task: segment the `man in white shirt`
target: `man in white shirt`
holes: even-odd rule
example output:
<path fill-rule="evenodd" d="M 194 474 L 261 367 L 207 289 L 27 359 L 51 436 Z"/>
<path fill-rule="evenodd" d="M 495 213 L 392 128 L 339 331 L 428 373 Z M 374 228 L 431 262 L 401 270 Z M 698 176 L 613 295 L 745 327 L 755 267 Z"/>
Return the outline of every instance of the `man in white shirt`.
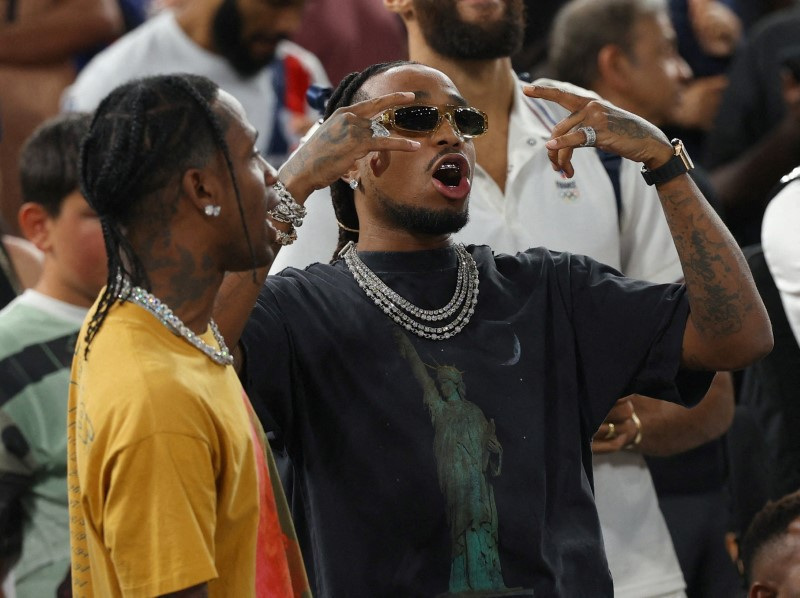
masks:
<path fill-rule="evenodd" d="M 797 228 L 800 221 L 800 166 L 782 180 L 787 184 L 768 204 L 762 224 L 762 245 L 768 266 L 779 292 L 785 312 L 797 342 L 800 343 L 800 245 L 797 241 Z"/>
<path fill-rule="evenodd" d="M 90 111 L 115 87 L 132 79 L 150 75 L 184 72 L 208 77 L 239 100 L 244 107 L 249 120 L 259 132 L 258 147 L 271 163 L 282 163 L 313 121 L 313 115 L 305 102 L 305 93 L 310 84 L 329 85 L 328 79 L 318 59 L 307 51 L 286 39 L 300 27 L 304 0 L 279 1 L 229 0 L 193 0 L 161 12 L 96 56 L 84 69 L 74 84 L 65 91 L 62 101 L 63 110 Z"/>

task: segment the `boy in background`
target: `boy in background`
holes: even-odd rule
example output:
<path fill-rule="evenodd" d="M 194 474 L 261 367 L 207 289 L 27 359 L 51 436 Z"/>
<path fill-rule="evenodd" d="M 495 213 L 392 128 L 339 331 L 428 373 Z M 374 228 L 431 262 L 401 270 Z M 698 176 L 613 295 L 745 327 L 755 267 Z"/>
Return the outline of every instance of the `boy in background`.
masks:
<path fill-rule="evenodd" d="M 78 189 L 78 168 L 81 141 L 90 124 L 90 115 L 74 114 L 53 118 L 39 127 L 26 142 L 20 154 L 20 176 L 24 203 L 19 210 L 19 224 L 24 236 L 44 253 L 43 271 L 38 283 L 0 310 L 0 581 L 14 564 L 16 598 L 53 596 L 68 573 L 70 557 L 66 471 L 66 416 L 69 376 L 76 338 L 84 318 L 106 279 L 106 259 L 101 224 Z"/>

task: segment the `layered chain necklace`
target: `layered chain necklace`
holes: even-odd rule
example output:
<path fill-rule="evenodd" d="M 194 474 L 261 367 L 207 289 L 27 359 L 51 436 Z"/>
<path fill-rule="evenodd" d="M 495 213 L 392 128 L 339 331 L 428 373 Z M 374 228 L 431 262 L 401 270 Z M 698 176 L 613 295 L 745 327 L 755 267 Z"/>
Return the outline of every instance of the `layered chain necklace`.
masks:
<path fill-rule="evenodd" d="M 433 310 L 426 310 L 418 307 L 398 294 L 382 281 L 359 257 L 353 242 L 349 242 L 340 253 L 355 280 L 368 297 L 388 316 L 399 325 L 418 336 L 433 340 L 449 339 L 459 333 L 469 322 L 477 304 L 479 280 L 477 264 L 461 243 L 455 246 L 458 259 L 457 281 L 453 296 L 444 307 Z"/>
<path fill-rule="evenodd" d="M 215 322 L 211 319 L 209 323 L 212 333 L 220 348 L 216 349 L 207 343 L 190 329 L 173 313 L 171 309 L 152 294 L 137 286 L 131 287 L 129 281 L 124 280 L 121 288 L 117 295 L 118 299 L 137 304 L 153 314 L 163 325 L 177 336 L 184 338 L 187 342 L 209 357 L 214 363 L 224 366 L 233 365 L 233 357 L 228 349 L 222 336 Z"/>

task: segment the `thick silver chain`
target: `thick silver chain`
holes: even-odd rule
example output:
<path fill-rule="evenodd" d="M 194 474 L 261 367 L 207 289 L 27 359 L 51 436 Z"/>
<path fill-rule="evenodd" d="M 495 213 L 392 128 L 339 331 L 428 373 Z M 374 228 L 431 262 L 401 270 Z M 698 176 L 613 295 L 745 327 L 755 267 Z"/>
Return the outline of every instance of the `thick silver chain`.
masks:
<path fill-rule="evenodd" d="M 176 335 L 182 337 L 190 344 L 209 357 L 214 363 L 224 366 L 233 365 L 233 357 L 225 343 L 224 339 L 212 318 L 209 323 L 213 335 L 220 347 L 219 351 L 207 343 L 184 324 L 172 311 L 167 305 L 150 293 L 138 286 L 131 287 L 125 280 L 117 297 L 122 300 L 137 304 L 153 314 L 165 327 Z"/>
<path fill-rule="evenodd" d="M 453 296 L 445 306 L 432 310 L 422 309 L 397 293 L 382 281 L 359 257 L 354 245 L 351 241 L 340 253 L 346 265 L 365 294 L 389 317 L 407 330 L 423 338 L 434 340 L 443 340 L 455 336 L 469 323 L 477 304 L 479 280 L 477 266 L 473 258 L 461 244 L 455 246 L 458 258 L 458 265 L 456 286 Z M 446 324 L 438 326 L 430 326 L 425 323 L 441 323 L 449 320 Z"/>

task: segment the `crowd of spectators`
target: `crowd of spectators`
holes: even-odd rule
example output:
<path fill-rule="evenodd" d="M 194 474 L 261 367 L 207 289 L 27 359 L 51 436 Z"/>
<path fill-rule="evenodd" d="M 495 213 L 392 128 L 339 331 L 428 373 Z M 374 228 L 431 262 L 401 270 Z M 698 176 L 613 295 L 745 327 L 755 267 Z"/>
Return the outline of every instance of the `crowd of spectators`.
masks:
<path fill-rule="evenodd" d="M 176 102 L 169 91 L 151 91 L 149 78 L 180 73 L 189 79 L 159 79 L 159 86 L 194 89 L 190 108 L 216 128 L 214 90 L 190 76 L 207 78 L 233 99 L 225 108 L 250 125 L 264 180 L 303 168 L 308 214 L 301 232 L 278 225 L 281 246 L 269 274 L 328 263 L 359 238 L 359 217 L 341 206 L 340 194 L 364 192 L 354 168 L 329 187 L 317 184 L 333 171 L 320 165 L 337 152 L 317 139 L 333 128 L 330 92 L 339 85 L 351 104 L 365 98 L 374 63 L 406 59 L 440 70 L 466 103 L 483 111 L 489 128 L 476 136 L 469 220 L 453 238 L 511 255 L 535 247 L 586 255 L 629 277 L 660 284 L 684 284 L 686 267 L 655 188 L 644 183 L 641 164 L 600 149 L 577 147 L 568 167 L 553 170 L 549 137 L 575 110 L 523 93 L 523 84 L 558 85 L 583 97 L 606 101 L 680 139 L 693 162 L 692 180 L 741 248 L 771 321 L 774 351 L 735 372 L 721 367 L 693 408 L 638 394 L 635 385 L 592 424 L 591 454 L 579 456 L 587 470 L 615 595 L 622 598 L 764 596 L 791 587 L 799 521 L 795 493 L 800 491 L 800 401 L 800 241 L 800 5 L 791 0 L 499 0 L 476 3 L 442 0 L 0 0 L 0 400 L 0 598 L 71 594 L 82 582 L 69 575 L 70 499 L 67 492 L 67 402 L 78 332 L 105 281 L 106 293 L 115 284 L 101 239 L 127 257 L 110 265 L 139 276 L 151 266 L 133 255 L 128 235 L 151 226 L 136 210 L 97 216 L 101 197 L 143 197 L 165 188 L 168 168 L 191 168 L 204 150 L 158 137 L 163 128 L 146 119 Z M 307 471 L 329 456 L 303 452 L 286 426 L 297 426 L 294 390 L 280 403 L 281 365 L 292 389 L 337 375 L 327 369 L 298 378 L 293 335 L 264 304 L 286 301 L 278 282 L 266 285 L 250 323 L 231 325 L 249 359 L 240 375 L 277 461 L 257 464 L 280 476 L 308 575 L 299 572 L 292 542 L 285 539 L 288 574 L 296 595 L 332 593 L 345 553 L 332 558 L 318 517 L 335 512 L 329 494 Z M 146 126 L 147 138 L 110 136 L 103 153 L 133 156 L 94 198 L 82 195 L 95 181 L 81 180 L 91 146 L 81 149 L 96 110 L 115 116 L 103 100 L 124 85 L 117 111 L 132 111 Z M 464 400 L 460 370 L 423 362 L 410 341 L 395 337 L 394 342 L 424 392 L 426 408 L 447 375 Z M 271 367 L 254 373 L 251 346 L 288 335 Z M 450 591 L 473 589 L 530 592 L 487 580 L 459 586 L 454 557 Z M 121 572 L 106 561 L 108 579 L 131 584 L 137 567 Z M 487 459 L 503 457 L 492 419 Z M 213 312 L 227 339 L 221 287 Z M 396 563 L 398 579 L 412 578 L 417 562 Z M 496 529 L 463 542 L 498 543 Z M 194 284 L 178 265 L 170 284 Z M 265 495 L 283 517 L 283 493 Z M 167 158 L 171 146 L 191 157 L 185 163 Z M 498 547 L 480 545 L 490 556 L 499 575 Z M 81 426 L 80 416 L 70 402 L 70 426 Z M 170 588 L 153 580 L 144 593 Z M 453 112 L 439 120 L 461 128 Z M 309 298 L 301 292 L 287 313 Z M 232 175 L 238 158 L 225 154 Z M 139 546 L 126 555 L 136 558 L 146 550 Z M 204 217 L 218 218 L 211 203 Z M 174 130 L 189 138 L 191 126 Z"/>

